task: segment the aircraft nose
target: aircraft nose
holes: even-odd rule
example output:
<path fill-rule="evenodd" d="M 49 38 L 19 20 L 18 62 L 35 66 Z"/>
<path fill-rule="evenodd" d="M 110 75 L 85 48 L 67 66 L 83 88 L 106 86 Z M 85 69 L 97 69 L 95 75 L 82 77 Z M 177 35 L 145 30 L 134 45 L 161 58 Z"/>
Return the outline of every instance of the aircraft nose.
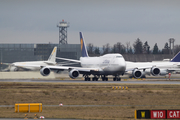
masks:
<path fill-rule="evenodd" d="M 126 70 L 126 64 L 122 64 L 121 66 L 121 70 L 124 71 Z"/>
<path fill-rule="evenodd" d="M 121 71 L 125 71 L 126 69 L 126 63 L 124 59 L 120 61 L 120 65 Z"/>

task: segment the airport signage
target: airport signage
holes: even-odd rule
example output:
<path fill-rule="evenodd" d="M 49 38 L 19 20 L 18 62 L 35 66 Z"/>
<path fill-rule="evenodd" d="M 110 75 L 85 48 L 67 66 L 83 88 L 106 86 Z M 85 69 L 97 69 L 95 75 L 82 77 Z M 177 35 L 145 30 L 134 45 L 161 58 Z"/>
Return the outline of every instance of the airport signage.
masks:
<path fill-rule="evenodd" d="M 166 110 L 151 110 L 151 119 L 166 119 Z"/>
<path fill-rule="evenodd" d="M 180 119 L 180 110 L 167 110 L 167 119 Z"/>
<path fill-rule="evenodd" d="M 150 110 L 139 110 L 135 111 L 135 113 L 136 114 L 135 118 L 140 119 L 149 119 L 150 117 Z"/>
<path fill-rule="evenodd" d="M 180 110 L 135 110 L 135 119 L 180 119 Z"/>

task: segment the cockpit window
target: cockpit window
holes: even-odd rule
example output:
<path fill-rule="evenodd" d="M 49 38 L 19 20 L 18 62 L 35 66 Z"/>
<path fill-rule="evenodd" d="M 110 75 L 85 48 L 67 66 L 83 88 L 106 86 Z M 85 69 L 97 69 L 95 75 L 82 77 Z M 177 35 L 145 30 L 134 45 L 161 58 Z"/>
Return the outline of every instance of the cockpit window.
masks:
<path fill-rule="evenodd" d="M 122 58 L 122 56 L 116 56 L 116 58 Z"/>

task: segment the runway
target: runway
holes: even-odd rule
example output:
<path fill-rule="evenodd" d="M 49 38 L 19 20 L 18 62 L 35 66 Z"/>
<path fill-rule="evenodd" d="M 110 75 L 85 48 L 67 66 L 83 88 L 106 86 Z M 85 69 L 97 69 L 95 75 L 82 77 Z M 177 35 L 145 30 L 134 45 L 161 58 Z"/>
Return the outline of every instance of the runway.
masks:
<path fill-rule="evenodd" d="M 156 84 L 156 85 L 158 84 L 163 85 L 161 84 L 174 85 L 179 85 L 180 83 L 180 81 L 162 80 L 164 81 L 156 80 L 158 81 L 152 80 L 154 81 L 147 80 L 149 81 L 144 80 L 130 81 L 91 81 L 75 80 L 41 80 L 27 79 L 21 80 L 23 79 L 3 79 L 5 80 L 0 80 L 0 82 L 29 82 L 34 83 L 32 82 L 37 83 L 90 83 L 105 84 L 115 84 L 113 83 L 118 84 Z"/>

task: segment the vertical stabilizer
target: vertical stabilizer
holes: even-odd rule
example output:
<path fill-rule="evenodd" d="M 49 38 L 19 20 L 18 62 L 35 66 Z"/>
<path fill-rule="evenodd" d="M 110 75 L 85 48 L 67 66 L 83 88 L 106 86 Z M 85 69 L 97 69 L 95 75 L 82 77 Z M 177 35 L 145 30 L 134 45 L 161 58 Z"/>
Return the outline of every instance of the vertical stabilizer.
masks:
<path fill-rule="evenodd" d="M 49 57 L 48 61 L 55 62 L 56 62 L 56 59 L 57 47 L 55 46 L 52 52 Z"/>
<path fill-rule="evenodd" d="M 89 57 L 87 51 L 85 41 L 83 39 L 82 33 L 80 31 L 80 37 L 81 49 L 82 57 Z"/>
<path fill-rule="evenodd" d="M 173 58 L 171 61 L 172 62 L 180 62 L 180 50 Z"/>

